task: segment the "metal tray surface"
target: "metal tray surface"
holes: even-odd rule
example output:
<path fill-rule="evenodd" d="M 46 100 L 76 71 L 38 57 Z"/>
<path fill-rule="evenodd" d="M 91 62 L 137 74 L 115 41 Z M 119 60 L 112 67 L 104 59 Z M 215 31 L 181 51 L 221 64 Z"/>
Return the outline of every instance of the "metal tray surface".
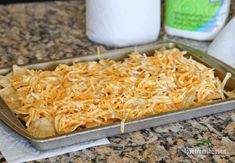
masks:
<path fill-rule="evenodd" d="M 120 134 L 122 134 L 120 130 L 120 123 L 116 123 L 104 126 L 86 129 L 85 130 L 75 131 L 71 133 L 45 138 L 36 138 L 30 135 L 26 130 L 24 126 L 15 115 L 7 106 L 2 98 L 0 98 L 0 118 L 5 124 L 24 138 L 28 140 L 34 147 L 40 150 L 47 150 L 77 143 L 88 141 Z M 217 113 L 229 111 L 235 109 L 235 99 L 222 100 L 221 101 L 203 105 L 186 108 L 179 110 L 156 115 L 148 117 L 145 117 L 125 122 L 125 133 L 170 123 L 194 118 Z M 213 57 L 212 57 L 205 53 L 185 45 L 178 43 L 167 41 L 163 42 L 141 46 L 109 51 L 105 53 L 101 54 L 100 58 L 103 59 L 108 58 L 116 60 L 120 60 L 128 56 L 129 53 L 133 51 L 145 52 L 147 54 L 151 54 L 154 50 L 162 48 L 172 48 L 176 47 L 180 49 L 188 52 L 187 56 L 192 56 L 192 58 L 205 65 L 214 68 L 216 74 L 222 81 L 228 71 L 232 74 L 232 76 L 227 83 L 225 89 L 228 90 L 235 90 L 235 69 L 229 66 Z M 54 69 L 57 65 L 62 63 L 70 65 L 74 62 L 78 62 L 94 61 L 98 60 L 98 56 L 95 54 L 91 55 L 51 61 L 34 64 L 23 65 L 22 67 L 33 69 L 37 69 L 46 70 Z M 0 68 L 0 75 L 3 75 L 11 71 L 12 67 Z"/>

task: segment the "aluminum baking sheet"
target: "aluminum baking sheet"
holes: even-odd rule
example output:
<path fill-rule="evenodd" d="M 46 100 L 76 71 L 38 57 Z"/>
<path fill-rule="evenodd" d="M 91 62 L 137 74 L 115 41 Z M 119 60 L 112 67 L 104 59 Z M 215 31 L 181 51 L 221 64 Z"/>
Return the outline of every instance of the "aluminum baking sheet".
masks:
<path fill-rule="evenodd" d="M 40 150 L 46 150 L 73 144 L 97 139 L 111 136 L 121 134 L 120 127 L 120 123 L 116 123 L 100 127 L 91 128 L 70 133 L 46 138 L 36 138 L 27 133 L 26 129 L 22 124 L 10 110 L 3 100 L 0 97 L 0 119 L 8 126 L 13 130 L 26 139 L 36 148 Z M 169 112 L 148 117 L 141 118 L 125 122 L 125 133 L 143 129 L 157 126 L 169 123 L 190 119 L 203 116 L 227 111 L 235 109 L 235 100 L 234 98 L 195 107 L 186 108 L 181 110 Z M 233 75 L 229 80 L 226 85 L 226 90 L 235 90 L 235 71 L 233 68 L 210 56 L 205 53 L 182 44 L 173 42 L 161 42 L 163 43 L 153 44 L 143 46 L 127 48 L 116 50 L 111 51 L 101 54 L 101 59 L 108 58 L 118 60 L 120 60 L 128 56 L 129 53 L 135 50 L 151 55 L 154 50 L 161 48 L 172 48 L 176 47 L 182 50 L 186 50 L 188 52 L 187 56 L 192 56 L 196 60 L 204 64 L 209 67 L 215 68 L 215 73 L 222 81 L 228 71 Z M 31 69 L 36 69 L 47 70 L 54 69 L 57 65 L 62 63 L 70 65 L 74 62 L 81 61 L 79 62 L 93 61 L 98 60 L 98 56 L 95 53 L 94 55 L 84 56 L 46 62 L 34 64 L 26 65 L 22 66 Z M 13 68 L 0 68 L 0 74 L 3 75 L 11 71 Z"/>

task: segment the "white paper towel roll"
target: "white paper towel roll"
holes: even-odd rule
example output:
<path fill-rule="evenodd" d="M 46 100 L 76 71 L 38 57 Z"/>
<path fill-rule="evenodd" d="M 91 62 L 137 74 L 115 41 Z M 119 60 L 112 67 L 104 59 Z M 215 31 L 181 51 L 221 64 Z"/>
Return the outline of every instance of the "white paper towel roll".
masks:
<path fill-rule="evenodd" d="M 87 36 L 92 40 L 98 43 L 104 44 L 110 46 L 125 46 L 132 45 L 141 44 L 154 41 L 158 38 L 160 27 L 160 0 L 86 0 L 86 24 Z"/>

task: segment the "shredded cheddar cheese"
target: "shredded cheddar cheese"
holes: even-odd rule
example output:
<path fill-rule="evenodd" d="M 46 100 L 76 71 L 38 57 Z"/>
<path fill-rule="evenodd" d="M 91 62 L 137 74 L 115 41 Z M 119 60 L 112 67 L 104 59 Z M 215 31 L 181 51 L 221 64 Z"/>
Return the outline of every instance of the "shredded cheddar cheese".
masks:
<path fill-rule="evenodd" d="M 13 72 L 0 78 L 0 94 L 18 117 L 25 121 L 28 131 L 33 135 L 39 137 L 44 137 L 71 132 L 77 129 L 81 129 L 110 124 L 116 122 L 121 122 L 121 129 L 124 133 L 124 122 L 130 120 L 140 117 L 148 116 L 179 109 L 190 106 L 203 104 L 211 102 L 215 100 L 224 99 L 228 97 L 235 97 L 235 92 L 226 92 L 224 88 L 231 75 L 229 72 L 222 83 L 214 74 L 214 70 L 203 65 L 190 58 L 183 57 L 187 53 L 174 49 L 169 50 L 155 51 L 154 56 L 149 56 L 135 52 L 131 53 L 124 61 L 102 60 L 98 62 L 75 63 L 70 66 L 62 64 L 57 66 L 55 70 L 51 71 L 31 70 L 13 66 Z"/>

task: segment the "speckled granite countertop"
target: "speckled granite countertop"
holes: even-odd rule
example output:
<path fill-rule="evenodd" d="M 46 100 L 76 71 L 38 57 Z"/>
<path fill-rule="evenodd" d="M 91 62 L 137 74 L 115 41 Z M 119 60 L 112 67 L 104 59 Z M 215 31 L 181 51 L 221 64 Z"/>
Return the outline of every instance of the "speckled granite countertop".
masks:
<path fill-rule="evenodd" d="M 108 138 L 112 144 L 88 149 L 55 157 L 36 161 L 37 162 L 156 162 L 154 161 L 164 162 L 235 162 L 235 111 L 224 113 L 171 124 Z M 95 52 L 98 46 L 103 51 L 110 49 L 93 43 L 86 38 L 85 31 L 85 12 L 84 1 L 71 1 L 69 2 L 53 2 L 43 3 L 23 4 L 0 6 L 0 66 L 11 65 L 15 63 L 19 64 L 32 63 L 39 61 L 53 59 L 89 54 Z M 190 154 L 183 149 L 200 146 L 206 146 L 215 150 L 222 149 L 222 154 Z M 178 40 L 205 51 L 209 43 L 207 42 L 199 42 L 171 37 L 169 39 Z M 161 38 L 164 39 L 169 38 L 162 31 Z M 0 163 L 5 161 L 0 153 Z M 235 5 L 233 5 L 233 11 L 235 11 Z"/>

